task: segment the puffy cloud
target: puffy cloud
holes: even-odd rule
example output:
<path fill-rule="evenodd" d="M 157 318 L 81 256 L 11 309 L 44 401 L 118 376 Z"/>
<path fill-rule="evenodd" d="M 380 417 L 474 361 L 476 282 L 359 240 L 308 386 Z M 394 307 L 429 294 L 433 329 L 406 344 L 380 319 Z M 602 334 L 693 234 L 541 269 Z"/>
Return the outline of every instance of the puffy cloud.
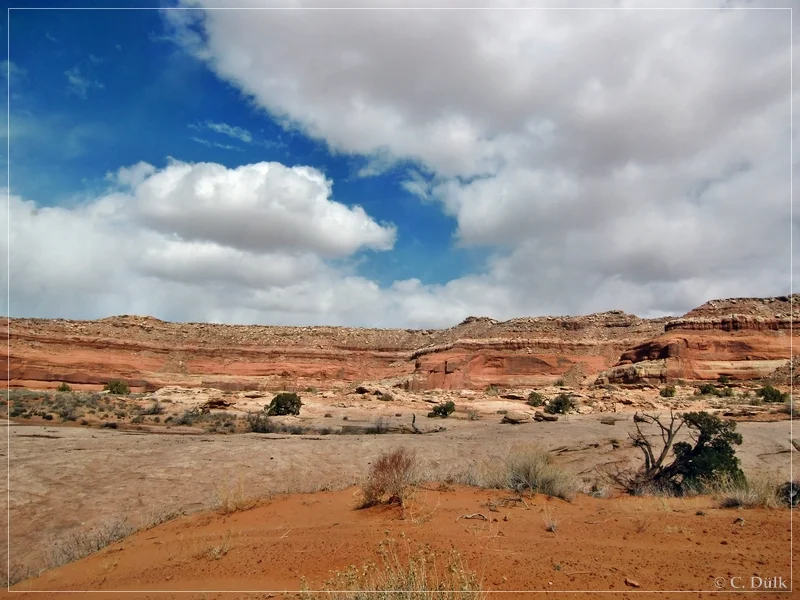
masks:
<path fill-rule="evenodd" d="M 571 314 L 619 308 L 645 316 L 682 313 L 712 297 L 787 293 L 790 275 L 790 196 L 790 60 L 789 11 L 231 11 L 166 11 L 177 41 L 284 124 L 326 142 L 333 151 L 362 156 L 361 176 L 376 176 L 393 166 L 410 165 L 400 184 L 425 202 L 435 202 L 457 222 L 457 245 L 488 248 L 489 258 L 477 272 L 436 285 L 409 278 L 385 287 L 358 275 L 353 256 L 361 250 L 389 250 L 396 236 L 394 226 L 377 223 L 361 209 L 331 201 L 331 182 L 315 169 L 262 163 L 234 168 L 174 161 L 161 170 L 141 162 L 113 176 L 118 188 L 97 200 L 71 208 L 41 208 L 11 197 L 11 313 L 96 317 L 128 311 L 175 320 L 428 327 L 452 325 L 471 313 L 503 318 L 533 314 Z M 209 131 L 247 142 L 218 122 Z M 211 6 L 210 0 L 192 0 L 194 6 Z"/>
<path fill-rule="evenodd" d="M 215 163 L 188 164 L 173 160 L 168 167 L 152 175 L 136 186 L 133 192 L 135 202 L 130 206 L 131 215 L 164 234 L 176 234 L 185 240 L 214 242 L 249 252 L 265 252 L 277 250 L 310 251 L 329 257 L 347 256 L 362 248 L 388 250 L 394 245 L 395 229 L 391 226 L 381 226 L 370 218 L 360 206 L 350 207 L 330 200 L 333 185 L 318 170 L 308 167 L 287 167 L 278 163 L 258 163 L 230 169 Z"/>
<path fill-rule="evenodd" d="M 544 312 L 578 312 L 616 308 L 647 314 L 684 311 L 712 296 L 763 295 L 789 291 L 790 138 L 790 11 L 727 10 L 323 11 L 214 11 L 170 14 L 178 42 L 286 124 L 325 142 L 335 151 L 367 156 L 363 176 L 412 161 L 402 185 L 425 201 L 435 201 L 457 221 L 457 244 L 488 247 L 492 254 L 482 272 L 439 286 L 389 288 L 386 293 L 405 298 L 421 312 L 453 306 L 498 317 Z M 740 2 L 686 2 L 674 7 L 745 6 Z M 621 7 L 655 7 L 657 2 L 621 2 Z M 211 6 L 207 0 L 191 0 L 192 6 Z"/>
<path fill-rule="evenodd" d="M 344 206 L 330 199 L 331 183 L 309 166 L 289 168 L 276 163 L 262 163 L 231 169 L 210 163 L 188 164 L 173 160 L 162 170 L 142 162 L 107 176 L 113 187 L 102 197 L 70 207 L 42 207 L 12 195 L 0 214 L 0 226 L 9 226 L 8 250 L 10 259 L 11 314 L 94 318 L 112 314 L 137 312 L 175 319 L 235 321 L 237 315 L 260 322 L 336 320 L 337 311 L 356 316 L 363 307 L 362 288 L 377 293 L 376 285 L 355 276 L 347 259 L 361 249 L 391 249 L 395 229 L 375 223 L 362 209 Z"/>

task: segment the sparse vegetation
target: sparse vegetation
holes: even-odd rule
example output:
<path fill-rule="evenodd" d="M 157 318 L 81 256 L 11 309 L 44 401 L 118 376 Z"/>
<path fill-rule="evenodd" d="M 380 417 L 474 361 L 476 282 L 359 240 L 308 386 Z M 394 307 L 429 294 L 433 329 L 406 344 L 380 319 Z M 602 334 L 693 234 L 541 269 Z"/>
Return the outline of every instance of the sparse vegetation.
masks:
<path fill-rule="evenodd" d="M 725 421 L 706 412 L 693 412 L 678 414 L 670 412 L 670 422 L 662 421 L 659 416 L 636 413 L 634 417 L 636 432 L 630 436 L 634 446 L 639 448 L 644 456 L 645 464 L 639 472 L 622 482 L 630 492 L 640 494 L 644 491 L 657 491 L 679 495 L 702 486 L 704 482 L 720 477 L 729 477 L 733 480 L 745 481 L 733 446 L 743 443 L 741 435 L 735 432 L 736 422 Z M 658 427 L 662 443 L 661 449 L 656 453 L 652 441 L 641 429 L 642 423 Z M 674 441 L 678 433 L 684 425 L 691 430 L 693 443 Z M 671 451 L 674 457 L 671 463 L 666 463 Z"/>
<path fill-rule="evenodd" d="M 391 452 L 382 454 L 373 464 L 365 479 L 361 484 L 362 498 L 361 507 L 370 507 L 385 501 L 390 503 L 404 504 L 412 487 L 417 483 L 417 466 L 415 456 L 403 447 Z"/>
<path fill-rule="evenodd" d="M 57 392 L 70 392 L 73 390 L 72 389 L 67 383 L 63 382 L 57 387 Z"/>
<path fill-rule="evenodd" d="M 455 411 L 456 407 L 454 401 L 449 401 L 438 404 L 430 411 L 427 416 L 430 418 L 438 417 L 445 418 L 449 417 Z"/>
<path fill-rule="evenodd" d="M 459 554 L 452 550 L 446 560 L 439 559 L 428 547 L 409 554 L 406 562 L 400 559 L 395 549 L 393 540 L 387 540 L 381 544 L 380 554 L 383 562 L 381 566 L 371 562 L 359 567 L 353 565 L 339 572 L 323 584 L 324 596 L 318 596 L 305 590 L 303 596 L 309 600 L 334 597 L 339 594 L 346 595 L 349 600 L 485 600 L 487 597 L 476 574 L 465 567 Z M 307 590 L 308 585 L 303 578 L 303 589 Z"/>
<path fill-rule="evenodd" d="M 108 391 L 110 394 L 121 395 L 130 395 L 130 389 L 128 385 L 124 382 L 120 380 L 111 380 L 104 386 L 104 390 Z"/>
<path fill-rule="evenodd" d="M 569 393 L 562 393 L 557 396 L 546 405 L 544 409 L 545 412 L 551 414 L 567 414 L 576 408 L 576 404 L 574 398 Z"/>
<path fill-rule="evenodd" d="M 300 397 L 296 393 L 290 392 L 284 392 L 275 396 L 266 410 L 267 416 L 299 415 L 302 404 Z"/>
<path fill-rule="evenodd" d="M 51 549 L 47 558 L 48 568 L 54 568 L 77 560 L 100 550 L 117 541 L 134 533 L 135 529 L 125 518 L 86 532 L 74 532 L 63 542 L 55 546 Z"/>
<path fill-rule="evenodd" d="M 545 525 L 545 530 L 549 532 L 556 533 L 558 527 L 559 521 L 554 515 L 552 509 L 549 507 L 545 507 L 543 514 L 543 518 Z"/>
<path fill-rule="evenodd" d="M 711 479 L 702 482 L 702 490 L 715 496 L 721 508 L 754 508 L 759 507 L 774 508 L 782 504 L 780 493 L 782 488 L 776 482 L 763 477 L 746 479 L 742 477 L 737 477 L 725 472 Z"/>
<path fill-rule="evenodd" d="M 575 477 L 554 463 L 553 455 L 535 446 L 519 446 L 511 449 L 505 459 L 488 472 L 484 483 L 485 487 L 514 490 L 518 493 L 539 493 L 568 500 L 572 499 L 581 486 Z"/>
<path fill-rule="evenodd" d="M 565 382 L 563 378 L 560 378 L 554 382 L 554 386 L 557 387 L 563 387 L 565 386 Z"/>
<path fill-rule="evenodd" d="M 240 478 L 237 482 L 219 485 L 215 489 L 215 495 L 212 504 L 213 508 L 219 513 L 224 515 L 251 509 L 257 505 L 258 501 L 257 497 L 246 492 L 244 481 Z"/>
<path fill-rule="evenodd" d="M 494 384 L 490 384 L 486 389 L 486 394 L 489 396 L 497 396 L 500 392 L 499 387 Z"/>
<path fill-rule="evenodd" d="M 757 390 L 756 395 L 761 398 L 762 398 L 765 403 L 784 403 L 790 401 L 790 395 L 787 393 L 782 393 L 776 388 L 769 384 L 768 384 Z"/>
<path fill-rule="evenodd" d="M 527 397 L 527 404 L 531 406 L 538 407 L 544 405 L 545 399 L 543 395 L 533 390 Z"/>
<path fill-rule="evenodd" d="M 665 387 L 660 390 L 660 396 L 666 398 L 671 398 L 675 396 L 676 390 L 675 386 L 671 385 Z"/>

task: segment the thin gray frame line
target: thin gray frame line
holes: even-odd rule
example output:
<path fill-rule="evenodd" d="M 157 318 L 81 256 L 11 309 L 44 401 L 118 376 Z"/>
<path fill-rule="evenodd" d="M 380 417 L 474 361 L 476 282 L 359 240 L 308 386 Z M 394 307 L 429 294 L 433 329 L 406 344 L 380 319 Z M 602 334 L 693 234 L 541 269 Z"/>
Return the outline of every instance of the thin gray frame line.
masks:
<path fill-rule="evenodd" d="M 194 10 L 209 11 L 225 10 L 244 11 L 255 10 L 278 11 L 428 11 L 550 11 L 602 11 L 606 10 L 619 11 L 712 11 L 725 10 L 734 11 L 787 10 L 791 12 L 792 7 L 631 7 L 448 7 L 424 6 L 422 7 L 9 7 L 9 10 L 15 10 L 54 11 L 59 10 L 78 11 L 111 10 L 123 11 L 130 10 L 169 10 L 190 11 Z"/>
<path fill-rule="evenodd" d="M 794 317 L 793 286 L 793 62 L 793 7 L 567 7 L 206 7 L 7 7 L 7 238 L 9 242 L 7 257 L 7 388 L 6 409 L 10 413 L 10 188 L 10 10 L 28 10 L 41 11 L 58 10 L 81 11 L 108 10 L 202 10 L 206 11 L 227 10 L 279 10 L 325 11 L 376 10 L 403 11 L 411 10 L 472 11 L 499 10 L 503 11 L 558 10 L 564 11 L 635 10 L 655 11 L 659 10 L 674 11 L 681 10 L 698 11 L 721 10 L 788 10 L 790 14 L 790 323 L 790 410 L 794 411 L 793 382 L 793 321 Z M 10 448 L 11 424 L 9 420 L 7 430 L 7 573 L 10 578 L 10 559 L 11 555 L 10 536 Z M 683 591 L 679 590 L 649 591 L 634 590 L 627 593 L 751 593 L 764 590 L 737 590 Z M 790 507 L 790 580 L 794 591 L 793 564 L 793 511 Z M 213 593 L 300 593 L 302 590 L 259 590 L 255 591 L 216 591 Z M 572 590 L 516 590 L 512 591 L 493 591 L 489 593 L 567 593 Z M 104 593 L 98 590 L 74 591 L 44 591 L 51 593 Z M 147 590 L 152 593 L 198 593 L 198 591 L 159 591 Z M 613 593 L 613 590 L 579 591 L 573 593 Z M 794 482 L 793 467 L 793 454 L 790 458 L 790 480 Z M 113 591 L 113 593 L 143 593 L 140 591 Z M 790 434 L 793 438 L 793 419 L 790 419 Z M 27 590 L 20 593 L 43 592 L 38 590 Z M 6 591 L 12 592 L 9 578 Z M 319 594 L 324 591 L 309 591 Z M 773 593 L 784 593 L 781 589 Z"/>

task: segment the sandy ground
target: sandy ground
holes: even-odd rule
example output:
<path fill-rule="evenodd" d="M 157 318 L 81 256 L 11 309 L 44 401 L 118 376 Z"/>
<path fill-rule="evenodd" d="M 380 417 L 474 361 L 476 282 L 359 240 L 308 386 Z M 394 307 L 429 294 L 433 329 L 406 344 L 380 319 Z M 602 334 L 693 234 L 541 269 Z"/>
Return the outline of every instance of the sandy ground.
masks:
<path fill-rule="evenodd" d="M 252 495 L 339 489 L 358 482 L 374 459 L 385 450 L 403 446 L 416 452 L 432 478 L 441 480 L 452 474 L 479 467 L 485 460 L 503 455 L 513 444 L 534 443 L 556 451 L 557 461 L 588 480 L 598 480 L 598 471 L 638 459 L 637 451 L 625 443 L 632 415 L 619 414 L 620 421 L 611 426 L 600 423 L 601 415 L 573 415 L 556 423 L 499 424 L 499 414 L 494 421 L 442 420 L 448 431 L 423 435 L 349 435 L 303 436 L 246 434 L 232 435 L 178 435 L 79 428 L 11 425 L 5 429 L 10 433 L 11 564 L 39 566 L 45 564 L 49 550 L 72 534 L 125 518 L 138 525 L 173 510 L 197 511 L 214 504 L 215 490 L 240 484 Z M 788 480 L 791 452 L 791 421 L 739 423 L 745 444 L 736 451 L 747 473 L 775 473 L 783 480 Z M 7 455 L 5 442 L 0 454 Z"/>
<path fill-rule="evenodd" d="M 743 584 L 752 588 L 754 575 L 764 581 L 779 577 L 788 583 L 790 571 L 790 510 L 718 510 L 709 498 L 700 497 L 688 499 L 624 498 L 598 499 L 581 495 L 572 503 L 540 496 L 501 505 L 508 492 L 457 487 L 419 490 L 406 509 L 380 506 L 357 511 L 355 489 L 279 497 L 257 508 L 224 516 L 206 513 L 186 517 L 137 534 L 87 558 L 19 584 L 14 590 L 107 590 L 91 598 L 116 598 L 115 590 L 151 591 L 134 597 L 263 598 L 281 596 L 281 590 L 321 589 L 334 572 L 371 561 L 381 564 L 379 550 L 382 540 L 393 548 L 402 564 L 408 555 L 425 546 L 438 556 L 439 566 L 446 566 L 449 553 L 455 548 L 465 569 L 475 571 L 485 590 L 506 592 L 497 598 L 529 598 L 519 590 L 549 591 L 561 598 L 586 598 L 570 590 L 612 591 L 611 598 L 640 598 L 649 596 L 631 591 L 713 591 Z M 706 597 L 698 594 L 664 594 L 652 597 Z M 768 592 L 757 588 L 750 598 L 768 598 Z M 556 532 L 546 530 L 545 521 L 557 519 Z M 211 590 L 241 591 L 237 594 L 212 594 Z M 30 593 L 25 598 L 46 598 L 47 593 Z M 169 593 L 179 591 L 207 591 L 196 595 Z"/>

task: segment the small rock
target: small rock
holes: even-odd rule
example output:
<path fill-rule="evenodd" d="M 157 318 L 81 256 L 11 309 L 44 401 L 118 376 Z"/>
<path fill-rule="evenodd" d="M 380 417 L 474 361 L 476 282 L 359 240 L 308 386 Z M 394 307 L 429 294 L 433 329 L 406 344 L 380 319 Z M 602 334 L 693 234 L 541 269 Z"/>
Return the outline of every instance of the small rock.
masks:
<path fill-rule="evenodd" d="M 601 424 L 610 425 L 614 425 L 616 421 L 617 420 L 612 417 L 603 417 L 600 421 Z"/>
<path fill-rule="evenodd" d="M 558 420 L 558 415 L 545 413 L 541 411 L 536 411 L 534 417 L 535 421 L 548 421 L 550 422 Z"/>
<path fill-rule="evenodd" d="M 642 586 L 636 581 L 632 579 L 626 577 L 625 580 L 625 584 L 631 587 L 638 588 Z"/>

